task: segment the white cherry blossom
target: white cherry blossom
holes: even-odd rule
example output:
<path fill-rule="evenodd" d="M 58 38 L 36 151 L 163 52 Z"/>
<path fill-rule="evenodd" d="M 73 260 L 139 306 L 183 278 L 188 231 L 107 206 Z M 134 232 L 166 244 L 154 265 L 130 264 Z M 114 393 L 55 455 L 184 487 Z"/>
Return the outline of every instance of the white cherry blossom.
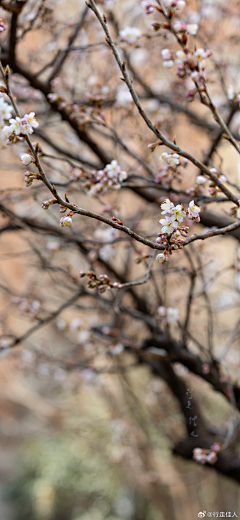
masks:
<path fill-rule="evenodd" d="M 188 212 L 188 216 L 190 219 L 193 218 L 199 218 L 199 214 L 202 208 L 194 204 L 194 200 L 193 200 L 189 203 Z"/>
<path fill-rule="evenodd" d="M 167 199 L 161 204 L 162 214 L 163 215 L 168 213 L 172 213 L 172 212 L 174 208 L 174 204 L 168 199 Z"/>
<path fill-rule="evenodd" d="M 206 58 L 206 53 L 203 48 L 198 48 L 194 53 L 194 55 L 197 61 L 199 61 L 199 62 Z"/>
<path fill-rule="evenodd" d="M 174 220 L 177 220 L 178 222 L 182 222 L 184 217 L 187 215 L 183 209 L 182 205 L 180 205 L 180 204 L 175 207 L 173 212 L 172 213 Z"/>
<path fill-rule="evenodd" d="M 176 221 L 171 217 L 166 216 L 165 219 L 161 219 L 159 222 L 161 223 L 162 227 L 161 232 L 168 235 L 172 233 L 178 226 L 178 222 Z"/>
<path fill-rule="evenodd" d="M 30 112 L 29 114 L 25 114 L 24 117 L 24 118 L 27 122 L 32 128 L 36 128 L 40 125 L 39 124 L 36 119 L 35 116 L 35 112 Z"/>
<path fill-rule="evenodd" d="M 2 132 L 5 138 L 6 137 L 7 139 L 11 137 L 14 131 L 14 126 L 12 125 L 7 125 L 3 127 Z"/>
<path fill-rule="evenodd" d="M 10 119 L 12 115 L 12 110 L 13 110 L 12 106 L 7 103 L 4 99 L 3 96 L 0 96 L 0 125 L 1 127 L 4 123 L 4 121 L 6 121 Z"/>

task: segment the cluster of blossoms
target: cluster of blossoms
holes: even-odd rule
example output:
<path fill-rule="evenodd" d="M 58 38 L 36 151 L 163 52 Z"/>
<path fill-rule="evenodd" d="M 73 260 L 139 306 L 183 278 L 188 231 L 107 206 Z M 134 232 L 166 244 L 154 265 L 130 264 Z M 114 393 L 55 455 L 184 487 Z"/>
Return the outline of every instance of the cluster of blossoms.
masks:
<path fill-rule="evenodd" d="M 181 203 L 176 206 L 167 198 L 161 205 L 162 213 L 165 217 L 159 221 L 161 223 L 162 227 L 161 231 L 158 235 L 156 242 L 164 245 L 166 249 L 165 249 L 164 253 L 159 253 L 156 258 L 160 263 L 165 263 L 168 258 L 168 253 L 172 254 L 171 253 L 172 245 L 176 248 L 182 248 L 183 238 L 182 240 L 181 235 L 186 237 L 188 233 L 189 227 L 185 226 L 179 227 L 179 225 L 183 220 L 186 216 L 190 219 L 194 220 L 197 222 L 201 221 L 199 215 L 201 208 L 194 204 L 194 199 L 190 202 L 188 207 L 185 211 Z"/>
<path fill-rule="evenodd" d="M 112 288 L 119 289 L 121 288 L 121 284 L 118 282 L 114 282 L 112 283 L 109 278 L 106 274 L 100 274 L 98 277 L 94 271 L 83 272 L 82 269 L 79 273 L 79 276 L 82 278 L 86 276 L 89 278 L 88 284 L 88 288 L 95 288 L 97 287 L 101 293 L 104 293 L 107 289 L 109 292 Z"/>
<path fill-rule="evenodd" d="M 210 448 L 210 450 L 206 449 L 196 448 L 194 448 L 193 453 L 193 459 L 202 464 L 208 463 L 210 464 L 214 464 L 217 460 L 217 453 L 221 451 L 222 447 L 219 443 L 215 442 Z"/>
<path fill-rule="evenodd" d="M 179 165 L 179 155 L 176 153 L 169 153 L 165 152 L 160 155 L 159 160 L 162 165 L 167 166 L 173 167 Z"/>
<path fill-rule="evenodd" d="M 186 192 L 191 196 L 199 195 L 200 193 L 204 193 L 205 189 L 207 183 L 208 192 L 211 197 L 216 197 L 219 190 L 219 188 L 218 187 L 212 179 L 208 179 L 203 175 L 198 175 L 195 182 L 195 186 L 187 189 Z M 227 178 L 222 174 L 215 169 L 216 168 L 211 168 L 210 171 L 222 182 L 226 182 Z"/>
<path fill-rule="evenodd" d="M 90 190 L 90 194 L 93 195 L 97 193 L 104 192 L 109 188 L 114 189 L 120 189 L 122 182 L 127 179 L 128 175 L 127 172 L 123 171 L 120 166 L 116 160 L 112 160 L 110 164 L 106 165 L 106 167 L 102 170 L 92 171 L 93 176 L 90 180 L 92 181 L 92 185 Z"/>
<path fill-rule="evenodd" d="M 179 315 L 179 309 L 170 307 L 166 308 L 162 306 L 160 307 L 158 307 L 157 311 L 158 313 L 168 324 L 175 323 L 178 321 Z"/>
<path fill-rule="evenodd" d="M 0 129 L 1 135 L 5 124 L 5 121 L 7 121 L 11 118 L 13 109 L 4 99 L 3 95 L 0 94 Z"/>
<path fill-rule="evenodd" d="M 187 49 L 183 50 L 179 50 L 173 53 L 170 49 L 166 48 L 161 51 L 163 61 L 163 66 L 166 68 L 172 68 L 176 62 L 177 66 L 178 64 L 177 75 L 182 78 L 186 78 L 189 74 L 194 83 L 196 81 L 202 82 L 204 78 L 203 71 L 205 67 L 205 60 L 212 55 L 212 50 L 204 50 L 203 48 L 199 48 L 192 52 Z"/>
<path fill-rule="evenodd" d="M 18 305 L 18 312 L 22 315 L 32 316 L 32 317 L 36 316 L 39 310 L 41 305 L 39 301 L 40 300 L 33 300 L 29 302 L 27 299 L 19 297 L 13 297 L 12 300 L 13 303 Z"/>
<path fill-rule="evenodd" d="M 180 166 L 186 168 L 188 164 L 188 160 L 180 157 L 177 153 L 171 153 L 163 152 L 159 158 L 159 165 L 158 167 L 159 173 L 156 175 L 155 180 L 156 183 L 162 183 L 163 181 L 166 183 L 171 183 L 174 179 L 178 182 L 181 182 L 180 172 L 178 167 Z M 149 144 L 148 147 L 151 151 L 155 150 L 157 146 L 162 144 L 160 140 L 159 142 Z"/>
<path fill-rule="evenodd" d="M 39 125 L 35 117 L 35 113 L 31 112 L 30 114 L 25 114 L 23 118 L 18 117 L 10 119 L 10 125 L 8 126 L 9 125 L 4 126 L 3 131 L 2 129 L 3 135 L 9 140 L 7 141 L 12 142 L 16 139 L 15 138 L 21 135 L 25 135 L 32 134 L 34 130 L 35 127 L 36 129 Z"/>
<path fill-rule="evenodd" d="M 130 44 L 135 44 L 137 40 L 141 35 L 141 31 L 136 27 L 127 26 L 122 30 L 120 31 L 119 36 L 120 41 L 125 41 L 129 43 Z"/>

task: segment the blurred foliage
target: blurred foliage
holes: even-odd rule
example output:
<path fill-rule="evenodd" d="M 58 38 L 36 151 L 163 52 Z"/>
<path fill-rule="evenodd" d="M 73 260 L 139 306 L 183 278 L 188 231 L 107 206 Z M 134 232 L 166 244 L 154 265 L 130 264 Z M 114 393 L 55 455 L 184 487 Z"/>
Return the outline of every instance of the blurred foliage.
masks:
<path fill-rule="evenodd" d="M 83 438 L 71 438 L 67 435 L 57 433 L 42 439 L 38 438 L 22 446 L 22 451 L 17 462 L 17 470 L 13 478 L 6 485 L 6 489 L 9 499 L 14 507 L 16 520 L 116 520 L 139 519 L 151 520 L 155 518 L 154 512 L 145 497 L 139 495 L 134 488 L 126 486 L 114 465 L 110 465 L 109 461 L 99 453 L 91 450 Z"/>

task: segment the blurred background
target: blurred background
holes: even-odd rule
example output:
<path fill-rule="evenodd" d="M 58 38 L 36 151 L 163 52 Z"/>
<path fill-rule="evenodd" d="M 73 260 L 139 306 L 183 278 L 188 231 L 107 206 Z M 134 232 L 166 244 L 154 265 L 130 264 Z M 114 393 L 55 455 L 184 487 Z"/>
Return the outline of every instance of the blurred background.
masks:
<path fill-rule="evenodd" d="M 145 264 L 137 261 L 148 249 L 125 243 L 103 245 L 118 236 L 84 217 L 74 220 L 72 230 L 58 236 L 59 216 L 54 208 L 44 213 L 40 204 L 49 194 L 44 186 L 34 185 L 26 189 L 19 154 L 27 149 L 24 142 L 8 147 L 1 142 L 1 200 L 12 214 L 3 214 L 1 224 L 4 228 L 7 215 L 16 228 L 1 231 L 1 296 L 0 411 L 0 519 L 8 520 L 194 520 L 200 511 L 240 515 L 239 484 L 209 468 L 172 454 L 173 446 L 184 437 L 185 427 L 179 404 L 164 380 L 152 375 L 150 368 L 137 362 L 135 356 L 123 348 L 126 342 L 133 346 L 145 338 L 147 325 L 130 316 L 123 319 L 111 316 L 113 301 L 108 295 L 98 302 L 84 292 L 79 299 L 71 300 L 80 284 L 78 272 L 94 265 L 101 274 L 110 265 L 113 280 L 115 269 L 133 279 L 144 275 Z M 60 110 L 73 105 L 82 129 L 90 128 L 92 138 L 102 146 L 102 152 L 116 158 L 129 176 L 142 175 L 142 165 L 134 160 L 136 153 L 157 172 L 159 149 L 150 156 L 147 146 L 153 138 L 137 115 L 121 82 L 98 22 L 90 11 L 71 45 L 77 47 L 47 82 L 50 72 L 62 55 L 59 51 L 70 45 L 70 37 L 85 6 L 83 0 L 29 1 L 22 3 L 18 19 L 16 56 L 22 68 L 34 75 L 13 69 L 10 82 L 22 113 L 35 110 L 39 126 L 32 140 L 40 142 L 43 152 L 42 160 L 48 176 L 66 189 L 70 199 L 82 207 L 116 216 L 150 236 L 158 233 L 159 208 L 129 188 L 93 199 L 82 186 L 82 172 L 101 167 L 100 158 L 78 135 L 67 119 L 47 103 L 47 93 L 56 94 Z M 179 144 L 202 159 L 209 148 L 213 131 L 189 122 L 188 109 L 207 123 L 214 124 L 206 108 L 196 101 L 189 105 L 186 100 L 188 84 L 161 67 L 160 49 L 174 44 L 165 33 L 159 38 L 152 37 L 151 20 L 144 15 L 141 3 L 135 0 L 118 0 L 100 4 L 109 17 L 114 38 L 125 25 L 137 26 L 150 37 L 140 39 L 137 45 L 130 47 L 120 43 L 122 55 L 126 52 L 132 69 L 143 77 L 157 94 L 151 96 L 139 81 L 138 88 L 145 110 L 169 137 L 177 135 Z M 204 344 L 208 344 L 210 304 L 214 328 L 212 335 L 215 356 L 220 355 L 229 344 L 224 361 L 234 383 L 239 381 L 239 274 L 236 268 L 239 258 L 238 238 L 226 236 L 197 246 L 204 277 L 202 282 L 207 291 L 201 293 L 200 280 L 196 288 L 199 297 L 193 300 L 190 328 L 192 334 Z M 236 90 L 240 88 L 239 57 L 239 1 L 202 0 L 187 3 L 188 21 L 196 21 L 200 25 L 198 46 L 214 48 L 214 59 L 209 71 L 209 88 L 217 105 L 225 117 L 228 108 L 224 73 Z M 230 404 L 206 382 L 193 375 L 181 363 L 174 363 L 174 371 L 199 400 L 201 411 L 217 439 L 225 436 L 232 413 Z M 183 320 L 186 302 L 186 270 L 190 262 L 183 251 L 173 258 L 169 271 L 155 267 L 156 284 L 167 296 L 167 305 L 178 309 Z M 224 140 L 216 152 L 214 166 L 221 167 L 233 185 L 239 185 L 237 152 Z M 136 294 L 147 301 L 152 310 L 159 305 L 155 284 L 139 287 Z M 9 28 L 1 37 L 3 51 L 8 43 L 12 12 L 2 6 L 0 16 Z M 195 183 L 196 170 L 191 164 L 183 174 L 180 189 L 184 190 Z M 231 204 L 212 203 L 210 211 L 227 218 Z M 85 252 L 75 240 L 84 232 L 85 240 L 93 241 Z M 133 151 L 128 153 L 113 136 L 116 128 L 119 136 Z M 240 122 L 237 110 L 231 122 L 233 132 L 237 133 Z M 176 110 L 164 96 L 170 93 L 172 101 L 182 104 L 183 110 Z M 175 323 L 172 327 L 172 336 L 179 340 L 180 332 Z M 131 305 L 132 294 L 125 292 L 124 305 Z M 197 343 L 190 340 L 191 352 L 199 354 Z M 11 338 L 21 338 L 14 348 L 8 348 Z M 42 229 L 38 232 L 34 228 L 32 220 L 41 222 Z M 155 198 L 160 203 L 165 197 L 161 191 Z M 40 86 L 48 82 L 48 92 Z M 15 2 L 0 2 L 11 7 Z M 190 233 L 199 229 L 194 223 Z"/>

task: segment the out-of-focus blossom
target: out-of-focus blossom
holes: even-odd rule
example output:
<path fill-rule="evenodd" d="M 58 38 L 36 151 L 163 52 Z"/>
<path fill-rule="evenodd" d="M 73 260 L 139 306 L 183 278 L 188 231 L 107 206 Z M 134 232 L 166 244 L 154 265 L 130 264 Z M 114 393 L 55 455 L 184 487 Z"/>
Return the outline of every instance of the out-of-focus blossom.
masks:
<path fill-rule="evenodd" d="M 194 23 L 190 23 L 192 24 L 187 24 L 187 31 L 190 35 L 195 36 L 197 34 L 198 28 L 198 24 Z"/>
<path fill-rule="evenodd" d="M 176 323 L 178 320 L 179 314 L 179 310 L 176 308 L 168 307 L 167 310 L 166 315 L 166 319 L 168 323 Z"/>
<path fill-rule="evenodd" d="M 166 68 L 172 68 L 174 65 L 174 61 L 172 60 L 166 60 L 163 62 L 163 66 Z"/>
<path fill-rule="evenodd" d="M 172 153 L 168 154 L 167 152 L 164 152 L 160 155 L 159 160 L 161 164 L 165 164 L 171 166 L 171 167 L 179 165 L 179 155 L 176 153 Z"/>
<path fill-rule="evenodd" d="M 199 185 L 201 185 L 205 183 L 206 182 L 206 178 L 202 175 L 198 175 L 196 178 L 196 183 Z"/>
<path fill-rule="evenodd" d="M 92 180 L 92 184 L 91 193 L 92 195 L 98 193 L 103 192 L 110 188 L 111 189 L 120 189 L 122 182 L 127 179 L 128 175 L 127 172 L 123 171 L 120 166 L 116 160 L 112 160 L 110 164 L 106 165 L 106 166 L 103 170 L 93 171 L 92 173 L 94 176 Z"/>
<path fill-rule="evenodd" d="M 141 2 L 141 6 L 145 14 L 149 14 L 153 12 L 154 10 L 154 9 L 153 5 L 146 0 L 142 0 Z"/>
<path fill-rule="evenodd" d="M 161 50 L 161 54 L 164 61 L 169 60 L 171 60 L 172 55 L 171 51 L 167 48 L 165 48 Z"/>
<path fill-rule="evenodd" d="M 120 31 L 119 36 L 121 41 L 125 41 L 129 43 L 130 44 L 134 44 L 141 35 L 141 30 L 136 27 L 127 26 L 122 30 Z"/>
<path fill-rule="evenodd" d="M 130 92 L 126 86 L 124 85 L 120 85 L 117 90 L 116 97 L 116 103 L 120 106 L 125 106 L 129 105 L 129 103 L 133 102 L 133 100 Z"/>
<path fill-rule="evenodd" d="M 185 8 L 186 4 L 185 0 L 164 0 L 164 3 L 167 8 L 174 10 L 181 11 Z"/>

